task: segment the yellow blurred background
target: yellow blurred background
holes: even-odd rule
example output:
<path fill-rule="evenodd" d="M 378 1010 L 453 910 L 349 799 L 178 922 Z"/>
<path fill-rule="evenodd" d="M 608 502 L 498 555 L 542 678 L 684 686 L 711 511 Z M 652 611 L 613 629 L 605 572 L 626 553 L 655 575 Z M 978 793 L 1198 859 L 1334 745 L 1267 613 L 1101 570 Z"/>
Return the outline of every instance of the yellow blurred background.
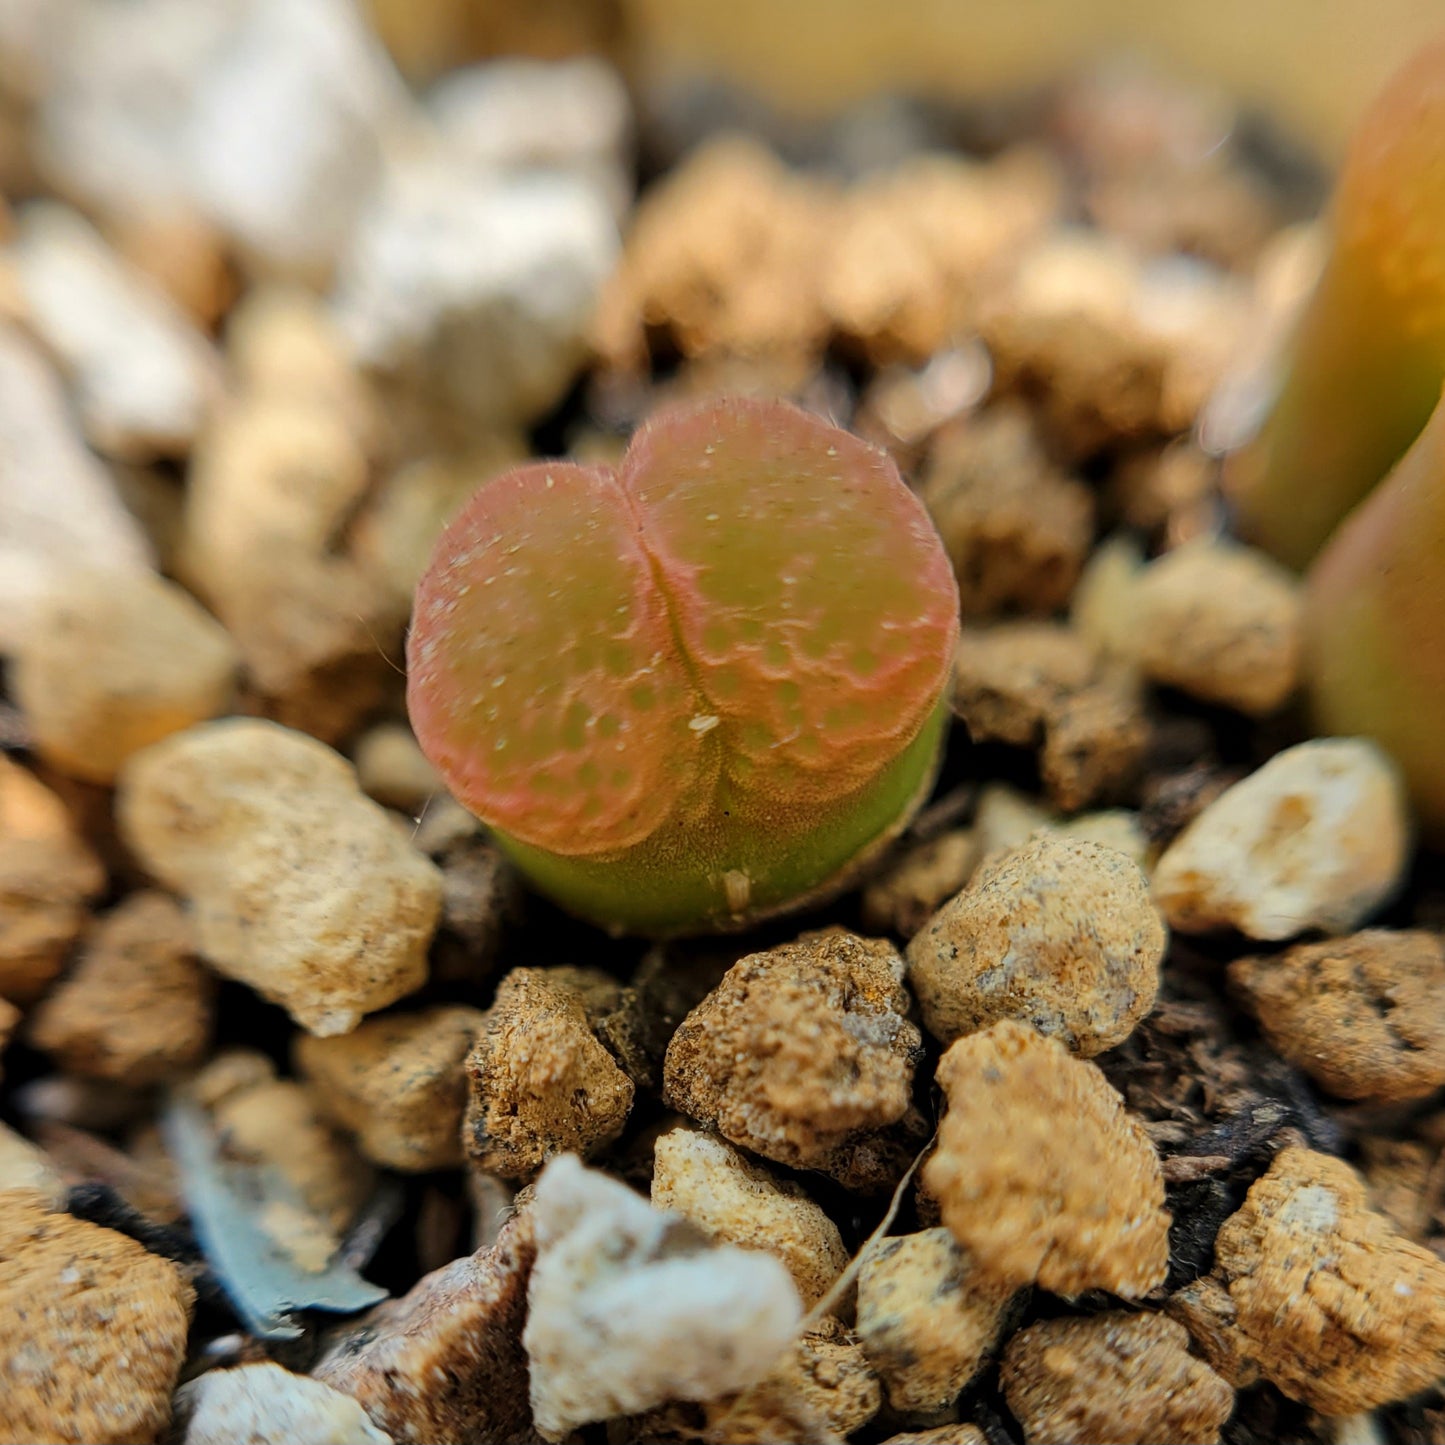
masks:
<path fill-rule="evenodd" d="M 505 0 L 370 0 L 381 28 L 408 72 L 424 75 L 440 57 L 521 49 L 543 54 L 597 46 L 619 56 L 643 84 L 687 77 L 727 80 L 755 91 L 780 110 L 813 117 L 887 90 L 969 101 L 1042 82 L 1100 56 L 1127 50 L 1186 76 L 1218 83 L 1276 116 L 1286 131 L 1327 157 L 1337 152 L 1353 120 L 1393 67 L 1429 35 L 1445 29 L 1442 0 L 1212 0 L 1208 3 L 1160 3 L 1156 0 Z"/>

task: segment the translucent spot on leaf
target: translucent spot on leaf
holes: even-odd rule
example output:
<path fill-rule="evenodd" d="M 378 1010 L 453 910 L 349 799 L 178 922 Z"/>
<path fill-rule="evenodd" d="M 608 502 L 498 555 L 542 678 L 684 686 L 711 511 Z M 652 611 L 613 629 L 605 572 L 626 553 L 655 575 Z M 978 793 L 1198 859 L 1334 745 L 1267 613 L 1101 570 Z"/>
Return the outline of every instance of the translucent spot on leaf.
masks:
<path fill-rule="evenodd" d="M 616 736 L 621 728 L 618 718 L 611 714 L 603 714 L 597 719 L 596 728 L 599 735 L 605 739 L 610 739 Z"/>
<path fill-rule="evenodd" d="M 629 701 L 633 707 L 640 711 L 650 710 L 655 704 L 656 700 L 655 690 L 649 684 L 639 684 L 630 689 L 628 695 Z"/>
<path fill-rule="evenodd" d="M 751 898 L 751 880 L 748 874 L 741 870 L 727 870 L 723 876 L 724 891 L 730 911 L 734 913 L 743 913 L 748 906 Z"/>
<path fill-rule="evenodd" d="M 587 741 L 586 732 L 587 724 L 591 717 L 590 709 L 579 701 L 575 701 L 568 706 L 563 718 L 561 730 L 561 739 L 564 747 L 572 751 L 578 751 L 585 747 Z"/>

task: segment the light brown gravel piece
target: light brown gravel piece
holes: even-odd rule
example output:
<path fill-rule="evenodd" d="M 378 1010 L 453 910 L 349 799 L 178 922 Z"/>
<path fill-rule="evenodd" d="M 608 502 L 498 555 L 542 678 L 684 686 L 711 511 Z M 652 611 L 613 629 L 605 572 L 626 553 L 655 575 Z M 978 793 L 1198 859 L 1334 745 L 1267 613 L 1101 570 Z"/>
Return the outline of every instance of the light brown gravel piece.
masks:
<path fill-rule="evenodd" d="M 948 902 L 908 946 L 908 975 L 929 1031 L 944 1044 L 1004 1018 L 1019 1019 L 1086 1058 L 1119 1044 L 1154 1005 L 1167 935 L 1140 868 L 1122 853 L 1082 840 L 1045 834 L 1004 856 L 978 883 Z"/>
<path fill-rule="evenodd" d="M 182 1445 L 261 1445 L 284 1440 L 287 1445 L 392 1445 L 391 1438 L 373 1426 L 356 1400 L 306 1376 L 296 1375 L 269 1361 L 210 1371 L 177 1392 L 176 1412 L 187 1419 Z"/>
<path fill-rule="evenodd" d="M 1013 1287 L 981 1273 L 945 1227 L 884 1240 L 870 1251 L 858 1277 L 857 1330 L 871 1364 L 883 1379 L 893 1410 L 936 1415 L 958 1396 L 998 1340 Z"/>
<path fill-rule="evenodd" d="M 256 387 L 229 398 L 200 438 L 189 473 L 180 560 L 182 578 L 212 606 L 240 649 L 250 681 L 262 695 L 271 714 L 330 742 L 348 733 L 382 697 L 392 666 L 389 660 L 404 617 L 388 587 L 337 546 L 372 477 L 357 422 L 323 384 L 299 379 L 290 391 Z"/>
<path fill-rule="evenodd" d="M 1019 747 L 1038 747 L 1041 777 L 1054 805 L 1072 812 L 1123 786 L 1137 773 L 1150 735 L 1137 682 L 1129 670 L 1108 660 L 1083 634 L 1064 624 L 1023 621 L 963 630 L 955 658 L 953 705 L 975 741 L 1000 741 Z"/>
<path fill-rule="evenodd" d="M 969 828 L 951 830 L 907 849 L 881 874 L 865 886 L 862 903 L 864 925 L 870 929 L 910 937 L 917 933 L 942 903 L 966 886 L 980 859 L 981 849 L 978 831 Z"/>
<path fill-rule="evenodd" d="M 154 891 L 132 895 L 96 926 L 71 973 L 39 1005 L 30 1024 L 29 1039 L 71 1073 L 138 1086 L 160 1082 L 197 1063 L 208 1045 L 213 1023 L 214 980 L 197 964 L 195 930 L 178 905 L 170 898 Z"/>
<path fill-rule="evenodd" d="M 420 814 L 434 797 L 445 791 L 439 775 L 422 753 L 409 727 L 399 723 L 383 723 L 369 729 L 358 741 L 353 755 L 361 790 L 378 802 L 414 816 Z"/>
<path fill-rule="evenodd" d="M 62 1208 L 67 1192 L 65 1183 L 58 1169 L 45 1152 L 7 1125 L 0 1123 L 0 1194 L 10 1191 L 20 1191 L 41 1202 L 48 1208 L 58 1210 Z"/>
<path fill-rule="evenodd" d="M 1016 1287 L 1034 1283 L 1063 1296 L 1098 1287 L 1132 1299 L 1162 1284 L 1167 1271 L 1169 1216 L 1164 1209 L 1164 1183 L 1154 1146 L 1100 1070 L 1024 1024 L 1008 1020 L 954 1042 L 938 1065 L 938 1080 L 948 1096 L 948 1110 L 940 1126 L 937 1150 L 923 1168 L 923 1185 L 939 1202 L 944 1222 L 982 1270 Z"/>
<path fill-rule="evenodd" d="M 776 1255 L 788 1268 L 806 1308 L 821 1298 L 846 1267 L 849 1257 L 837 1226 L 798 1184 L 776 1178 L 769 1170 L 718 1137 L 688 1128 L 675 1128 L 657 1137 L 650 1199 L 655 1207 L 680 1214 L 710 1238 Z"/>
<path fill-rule="evenodd" d="M 1028 1445 L 1136 1445 L 1215 1445 L 1234 1404 L 1234 1390 L 1205 1364 L 1189 1355 L 1189 1333 L 1175 1321 L 1159 1315 L 1112 1312 L 1081 1319 L 1056 1319 L 1037 1324 L 1016 1334 L 1005 1349 L 1000 1372 L 1001 1386 L 1010 1409 L 1021 1425 Z"/>
<path fill-rule="evenodd" d="M 477 1169 L 511 1180 L 529 1179 L 550 1157 L 570 1151 L 585 1153 L 609 1143 L 620 1134 L 632 1105 L 634 1086 L 593 1032 L 586 1005 L 587 974 L 584 970 L 516 968 L 503 979 L 465 1063 L 468 1097 L 463 1133 L 464 1151 Z M 603 974 L 592 981 L 612 984 Z"/>
<path fill-rule="evenodd" d="M 60 770 L 91 782 L 112 783 L 125 760 L 146 746 L 225 710 L 232 696 L 240 655 L 223 628 L 181 588 L 154 575 L 76 571 L 66 573 L 37 606 L 33 621 L 16 649 L 9 680 L 39 752 Z"/>
<path fill-rule="evenodd" d="M 976 1425 L 959 1423 L 940 1426 L 925 1430 L 911 1430 L 888 1438 L 882 1445 L 989 1445 L 988 1439 Z"/>
<path fill-rule="evenodd" d="M 814 1445 L 818 1442 L 842 1440 L 874 1418 L 883 1402 L 880 1386 L 855 1336 L 831 1318 L 802 1338 L 764 1380 L 737 1395 L 707 1404 L 704 1445 Z"/>
<path fill-rule="evenodd" d="M 341 1236 L 374 1186 L 374 1171 L 356 1152 L 349 1141 L 322 1116 L 312 1093 L 297 1081 L 269 1076 L 269 1059 L 245 1054 L 222 1056 L 199 1075 L 200 1095 L 226 1090 L 211 1107 L 212 1119 L 224 1150 L 231 1156 L 270 1166 L 286 1179 L 304 1208 L 297 1210 L 270 1208 L 262 1226 L 301 1261 L 322 1269 L 340 1243 Z M 242 1071 L 253 1066 L 257 1073 L 247 1079 Z M 227 1087 L 226 1074 L 234 1076 L 234 1087 Z"/>
<path fill-rule="evenodd" d="M 1137 578 L 1132 598 L 1136 621 L 1134 648 L 1139 664 L 1150 678 L 1204 700 L 1222 704 L 1257 717 L 1276 711 L 1296 689 L 1300 677 L 1302 600 L 1299 580 L 1262 553 L 1231 543 L 1202 539 L 1177 548 L 1147 566 Z"/>
<path fill-rule="evenodd" d="M 958 581 L 964 618 L 988 617 L 1010 608 L 1047 616 L 1065 606 L 1089 551 L 1094 525 L 1093 496 L 1082 483 L 1054 469 L 1042 449 L 1026 409 L 1006 405 L 941 434 L 920 492 L 944 543 Z"/>
<path fill-rule="evenodd" d="M 794 175 L 756 140 L 726 135 L 698 148 L 670 177 L 647 193 L 634 215 L 622 259 L 603 289 L 594 325 L 598 348 L 611 366 L 638 368 L 646 357 L 645 327 L 664 328 L 685 357 L 699 357 L 710 353 L 811 355 L 822 346 L 827 327 L 818 297 L 819 249 L 826 237 L 831 211 L 828 191 L 816 181 Z"/>
<path fill-rule="evenodd" d="M 537 1429 L 547 1440 L 560 1440 L 580 1424 L 641 1412 L 672 1400 L 704 1401 L 741 1391 L 765 1378 L 794 1340 L 801 1321 L 801 1304 L 786 1268 L 771 1255 L 710 1244 L 694 1227 L 675 1215 L 656 1210 L 622 1184 L 583 1166 L 574 1154 L 552 1160 L 537 1181 L 534 1202 L 538 1253 L 529 1288 L 524 1344 L 530 1361 L 532 1407 Z"/>
<path fill-rule="evenodd" d="M 0 1056 L 3 1056 L 4 1051 L 20 1022 L 22 1016 L 20 1010 L 4 999 L 0 997 Z"/>
<path fill-rule="evenodd" d="M 1400 1236 L 1386 1217 L 1368 1207 L 1364 1180 L 1344 1162 L 1302 1147 L 1282 1149 L 1267 1173 L 1252 1186 L 1241 1209 L 1224 1222 L 1215 1242 L 1215 1271 L 1173 1295 L 1168 1310 L 1186 1326 L 1215 1370 L 1241 1387 L 1262 1376 L 1287 1395 L 1328 1416 L 1349 1415 L 1410 1396 L 1445 1375 L 1445 1265 L 1435 1253 Z"/>
<path fill-rule="evenodd" d="M 1422 931 L 1368 930 L 1336 940 L 1298 944 L 1279 955 L 1241 958 L 1228 965 L 1229 981 L 1256 1015 L 1271 1046 L 1337 1097 L 1385 1102 L 1422 1098 L 1445 1083 L 1445 948 L 1437 935 Z"/>
<path fill-rule="evenodd" d="M 411 1014 L 392 1014 L 364 1022 L 350 1034 L 329 1038 L 300 1035 L 293 1041 L 297 1067 L 310 1084 L 324 1113 L 354 1134 L 361 1153 L 378 1165 L 406 1172 L 459 1167 L 463 1159 L 461 1126 L 467 1091 L 463 1063 L 486 1019 L 480 1010 L 460 1006 L 434 1008 Z"/>
<path fill-rule="evenodd" d="M 821 275 L 822 303 L 834 328 L 865 348 L 874 363 L 927 360 L 954 338 L 970 333 L 980 294 L 1011 262 L 1021 244 L 1042 232 L 1058 208 L 1063 185 L 1057 166 L 1041 151 L 1021 147 L 990 162 L 977 162 L 954 155 L 922 154 L 862 178 L 841 201 Z"/>
<path fill-rule="evenodd" d="M 1153 873 L 1153 893 L 1170 927 L 1192 933 L 1230 927 L 1258 940 L 1283 941 L 1314 929 L 1337 934 L 1353 930 L 1388 899 L 1400 885 L 1409 859 L 1409 818 L 1399 769 L 1375 744 L 1363 738 L 1324 738 L 1302 743 L 1280 753 L 1211 802 L 1163 853 Z"/>
<path fill-rule="evenodd" d="M 495 1244 L 424 1277 L 404 1297 L 383 1303 L 333 1336 L 312 1373 L 319 1381 L 359 1401 L 374 1426 L 400 1445 L 522 1445 L 536 1439 L 528 1403 L 528 1365 L 521 1341 L 528 1278 L 536 1253 L 531 1214 L 522 1212 L 505 1225 Z"/>
<path fill-rule="evenodd" d="M 22 1006 L 39 996 L 60 971 L 68 951 L 87 922 L 87 903 L 104 889 L 106 878 L 100 862 L 78 833 L 62 801 L 25 769 L 0 755 L 0 996 Z"/>
<path fill-rule="evenodd" d="M 922 1052 L 919 1031 L 908 1019 L 903 960 L 891 944 L 832 929 L 803 934 L 797 941 L 744 957 L 682 1022 L 668 1047 L 664 1068 L 664 1098 L 670 1106 L 713 1128 L 732 1142 L 779 1163 L 826 1172 L 846 1183 L 875 1167 L 867 1159 L 871 1136 L 902 1119 L 909 1107 L 913 1071 Z"/>
<path fill-rule="evenodd" d="M 122 1235 L 63 1214 L 48 1213 L 31 1195 L 0 1193 L 0 1338 L 7 1342 L 5 1396 L 0 1413 L 0 1443 L 13 1445 L 42 1441 L 79 1445 L 150 1445 L 170 1423 L 172 1393 L 183 1362 L 194 1294 L 175 1266 Z"/>
<path fill-rule="evenodd" d="M 441 909 L 442 875 L 395 828 L 386 811 L 360 793 L 351 766 L 331 749 L 302 734 L 257 719 L 230 719 L 190 728 L 140 753 L 124 768 L 117 803 L 122 832 L 144 866 L 161 881 L 189 898 L 203 956 L 213 967 L 283 1005 L 301 1026 L 318 1035 L 344 1034 L 370 1013 L 417 989 L 426 979 L 426 951 Z"/>

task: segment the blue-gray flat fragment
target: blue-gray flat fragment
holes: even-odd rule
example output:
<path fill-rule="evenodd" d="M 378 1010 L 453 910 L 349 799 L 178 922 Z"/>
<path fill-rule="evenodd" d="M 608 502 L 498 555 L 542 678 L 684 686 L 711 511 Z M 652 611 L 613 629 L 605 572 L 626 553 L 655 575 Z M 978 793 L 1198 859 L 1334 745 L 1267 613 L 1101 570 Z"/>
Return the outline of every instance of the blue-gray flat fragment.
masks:
<path fill-rule="evenodd" d="M 348 1313 L 364 1309 L 387 1297 L 387 1291 L 365 1281 L 355 1270 L 334 1258 L 322 1272 L 302 1270 L 257 1223 L 263 1205 L 278 1202 L 303 1207 L 289 1181 L 273 1169 L 221 1158 L 207 1114 L 193 1102 L 177 1095 L 168 1103 L 161 1120 L 165 1145 L 180 1173 L 181 1186 L 196 1238 L 241 1319 L 255 1336 L 266 1339 L 296 1339 L 303 1331 L 290 1317 L 296 1309 Z"/>

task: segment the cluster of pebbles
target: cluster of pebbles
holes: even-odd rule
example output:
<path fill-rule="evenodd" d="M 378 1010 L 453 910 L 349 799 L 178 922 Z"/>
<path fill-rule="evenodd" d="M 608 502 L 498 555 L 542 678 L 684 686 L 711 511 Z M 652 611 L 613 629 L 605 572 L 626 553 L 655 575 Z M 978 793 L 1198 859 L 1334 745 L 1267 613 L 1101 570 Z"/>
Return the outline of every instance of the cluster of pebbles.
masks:
<path fill-rule="evenodd" d="M 1298 706 L 1301 596 L 1294 577 L 1221 533 L 1214 448 L 1239 428 L 1254 376 L 1311 278 L 1319 236 L 1217 99 L 1136 73 L 1073 80 L 992 126 L 988 158 L 965 155 L 966 118 L 915 118 L 865 163 L 846 127 L 781 156 L 755 137 L 719 136 L 684 154 L 635 200 L 629 93 L 602 61 L 478 63 L 414 94 L 351 7 L 326 0 L 0 0 L 0 1047 L 1 1442 L 840 1442 L 936 1445 L 1440 1441 L 1445 1367 L 1445 894 L 1415 840 L 1396 767 L 1366 739 L 1310 737 Z M 964 601 L 951 737 L 936 798 L 870 878 L 828 910 L 745 937 L 660 944 L 605 938 L 528 896 L 478 824 L 446 797 L 406 727 L 397 659 L 413 584 L 443 520 L 498 468 L 548 447 L 605 459 L 661 400 L 736 390 L 792 395 L 891 450 L 935 517 Z M 279 1273 L 282 1323 L 239 1304 Z"/>

